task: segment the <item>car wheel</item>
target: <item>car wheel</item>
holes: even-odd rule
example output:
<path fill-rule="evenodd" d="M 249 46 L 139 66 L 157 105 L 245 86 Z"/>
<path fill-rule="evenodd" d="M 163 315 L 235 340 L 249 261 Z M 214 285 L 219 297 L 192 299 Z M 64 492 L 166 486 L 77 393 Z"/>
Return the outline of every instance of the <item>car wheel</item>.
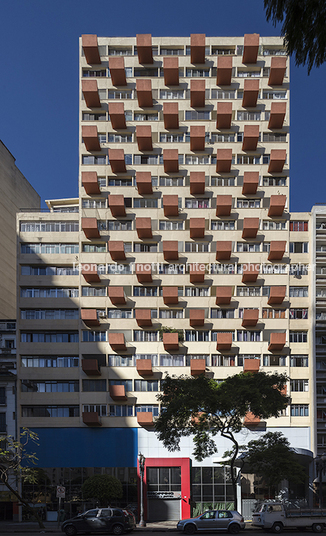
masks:
<path fill-rule="evenodd" d="M 274 523 L 274 524 L 272 528 L 273 532 L 276 533 L 281 533 L 283 530 L 283 524 L 281 523 Z"/>
<path fill-rule="evenodd" d="M 312 528 L 313 532 L 318 533 L 322 532 L 324 527 L 323 526 L 321 523 L 314 523 L 312 526 Z"/>
<path fill-rule="evenodd" d="M 184 532 L 187 534 L 191 535 L 195 533 L 196 531 L 196 526 L 194 524 L 190 523 L 190 524 L 185 525 Z"/>
<path fill-rule="evenodd" d="M 240 531 L 241 526 L 236 523 L 233 523 L 229 526 L 228 531 L 229 533 L 234 534 L 238 534 Z"/>
<path fill-rule="evenodd" d="M 66 535 L 69 536 L 75 536 L 77 533 L 77 529 L 72 525 L 67 525 L 64 529 Z"/>
<path fill-rule="evenodd" d="M 124 531 L 122 526 L 117 524 L 115 526 L 114 524 L 112 531 L 115 536 L 117 536 L 121 535 Z"/>

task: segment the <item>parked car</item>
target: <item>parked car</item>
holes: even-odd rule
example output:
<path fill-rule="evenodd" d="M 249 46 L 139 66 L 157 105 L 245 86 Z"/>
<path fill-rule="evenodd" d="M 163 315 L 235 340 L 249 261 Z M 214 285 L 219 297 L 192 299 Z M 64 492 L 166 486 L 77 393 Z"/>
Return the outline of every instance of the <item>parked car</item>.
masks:
<path fill-rule="evenodd" d="M 110 532 L 117 536 L 123 534 L 121 533 L 129 532 L 135 528 L 136 524 L 134 514 L 124 509 L 116 508 L 96 508 L 85 512 L 63 522 L 61 527 L 63 532 L 65 532 L 67 536 L 73 536 L 80 532 L 88 533 L 99 532 L 109 533 Z"/>
<path fill-rule="evenodd" d="M 210 510 L 194 518 L 180 520 L 177 525 L 177 529 L 188 534 L 193 534 L 197 531 L 227 531 L 232 534 L 237 534 L 240 530 L 245 528 L 245 524 L 243 516 L 238 511 L 220 510 Z"/>

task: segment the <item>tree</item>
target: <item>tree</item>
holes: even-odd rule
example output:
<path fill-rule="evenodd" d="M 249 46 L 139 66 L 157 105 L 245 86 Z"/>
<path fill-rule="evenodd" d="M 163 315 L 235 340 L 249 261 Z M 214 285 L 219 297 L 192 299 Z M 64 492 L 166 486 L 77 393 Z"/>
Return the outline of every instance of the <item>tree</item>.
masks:
<path fill-rule="evenodd" d="M 107 504 L 109 505 L 112 500 L 122 498 L 123 492 L 122 483 L 118 479 L 114 477 L 109 475 L 104 474 L 102 475 L 95 475 L 86 479 L 82 486 L 82 491 L 84 498 L 94 499 L 98 501 L 102 505 Z"/>
<path fill-rule="evenodd" d="M 12 478 L 20 478 L 23 482 L 30 483 L 37 483 L 37 470 L 32 466 L 36 464 L 37 459 L 36 454 L 30 452 L 29 447 L 30 443 L 37 445 L 38 437 L 35 433 L 24 427 L 20 435 L 20 440 L 16 440 L 11 436 L 0 436 L 0 481 L 9 489 L 12 494 L 16 496 L 20 503 L 22 503 L 37 521 L 40 528 L 45 528 L 35 508 L 32 508 L 29 504 L 13 486 Z"/>
<path fill-rule="evenodd" d="M 247 372 L 231 376 L 219 383 L 202 375 L 198 377 L 171 377 L 167 375 L 164 380 L 162 393 L 157 396 L 161 404 L 161 412 L 155 424 L 155 428 L 159 438 L 170 451 L 180 450 L 179 444 L 182 436 L 193 436 L 195 446 L 193 452 L 195 459 L 201 461 L 206 457 L 216 452 L 215 436 L 219 434 L 233 443 L 234 449 L 230 462 L 231 475 L 235 508 L 237 508 L 235 464 L 239 449 L 238 441 L 235 434 L 241 431 L 245 415 L 249 412 L 260 418 L 265 419 L 273 416 L 278 417 L 281 411 L 287 406 L 289 399 L 283 392 L 287 379 L 286 375 Z"/>
<path fill-rule="evenodd" d="M 285 37 L 285 43 L 288 54 L 294 55 L 296 65 L 308 65 L 308 75 L 313 66 L 319 67 L 326 59 L 326 35 L 325 31 L 326 23 L 326 4 L 325 0 L 264 0 L 264 4 L 267 21 L 272 21 L 275 27 L 277 23 L 283 23 L 281 32 Z"/>

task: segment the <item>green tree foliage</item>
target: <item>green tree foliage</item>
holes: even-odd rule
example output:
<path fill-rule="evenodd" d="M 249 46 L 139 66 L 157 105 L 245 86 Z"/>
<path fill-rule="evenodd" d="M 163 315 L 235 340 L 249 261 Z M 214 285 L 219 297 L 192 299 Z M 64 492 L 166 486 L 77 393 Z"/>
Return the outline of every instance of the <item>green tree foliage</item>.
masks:
<path fill-rule="evenodd" d="M 122 498 L 123 492 L 122 483 L 118 479 L 114 477 L 109 475 L 104 474 L 102 475 L 95 475 L 86 479 L 82 486 L 82 491 L 84 499 L 93 499 L 99 502 L 101 506 L 108 505 L 114 500 Z"/>
<path fill-rule="evenodd" d="M 202 375 L 198 377 L 171 377 L 167 375 L 164 380 L 162 393 L 157 396 L 161 406 L 161 412 L 155 424 L 155 428 L 159 438 L 170 451 L 180 450 L 180 439 L 184 436 L 193 436 L 195 446 L 193 453 L 195 458 L 200 461 L 217 451 L 215 436 L 219 434 L 233 443 L 234 449 L 230 462 L 235 508 L 237 508 L 235 464 L 239 449 L 238 441 L 235 434 L 241 431 L 245 415 L 249 412 L 262 419 L 266 419 L 273 416 L 278 417 L 280 413 L 288 404 L 289 398 L 282 393 L 287 380 L 287 376 L 276 374 L 267 374 L 261 371 L 255 374 L 248 372 L 231 376 L 219 383 Z"/>
<path fill-rule="evenodd" d="M 288 54 L 294 55 L 296 65 L 308 65 L 308 75 L 314 65 L 318 67 L 326 61 L 326 4 L 325 0 L 264 0 L 264 4 L 267 20 L 273 22 L 274 26 L 278 23 L 282 23 L 282 33 L 284 36 Z"/>

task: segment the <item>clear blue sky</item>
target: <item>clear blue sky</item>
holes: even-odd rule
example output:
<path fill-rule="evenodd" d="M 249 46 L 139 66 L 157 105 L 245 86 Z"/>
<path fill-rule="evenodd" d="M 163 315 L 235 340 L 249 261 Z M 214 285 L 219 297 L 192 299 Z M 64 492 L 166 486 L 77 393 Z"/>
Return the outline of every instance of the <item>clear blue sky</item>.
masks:
<path fill-rule="evenodd" d="M 229 36 L 255 32 L 264 35 L 278 35 L 281 30 L 266 22 L 262 0 L 202 1 L 196 0 L 117 0 L 2 0 L 0 41 L 1 61 L 0 97 L 1 107 L 0 138 L 16 158 L 16 164 L 41 196 L 43 206 L 45 199 L 77 196 L 78 164 L 78 37 L 85 32 L 102 36 L 134 36 L 138 33 L 150 33 L 154 35 L 187 36 L 193 33 L 205 33 L 209 36 Z M 315 202 L 326 202 L 325 174 L 321 159 L 325 149 L 326 93 L 326 64 L 308 76 L 306 68 L 297 68 L 291 59 L 291 146 L 290 151 L 291 189 L 291 211 L 309 211 Z"/>

